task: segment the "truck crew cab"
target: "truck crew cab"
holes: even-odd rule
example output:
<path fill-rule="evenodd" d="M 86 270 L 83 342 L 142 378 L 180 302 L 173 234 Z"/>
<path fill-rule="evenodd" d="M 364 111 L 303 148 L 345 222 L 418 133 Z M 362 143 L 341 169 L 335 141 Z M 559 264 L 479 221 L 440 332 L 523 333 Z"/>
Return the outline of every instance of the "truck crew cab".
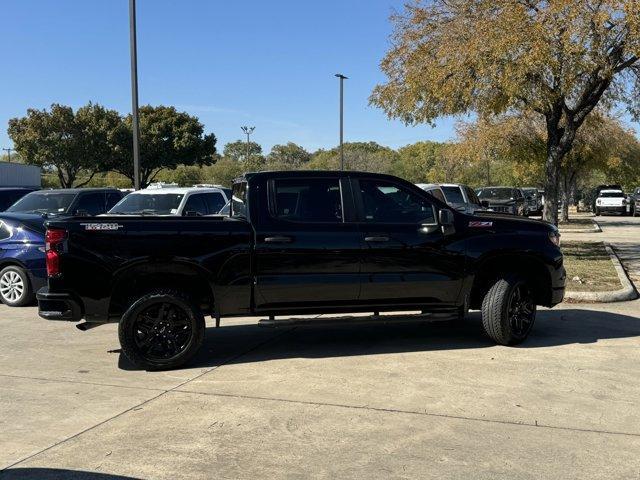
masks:
<path fill-rule="evenodd" d="M 418 310 L 440 318 L 459 318 L 470 308 L 482 310 L 483 329 L 495 342 L 505 345 L 519 344 L 529 335 L 535 319 L 537 305 L 552 306 L 563 300 L 565 275 L 557 228 L 547 223 L 500 214 L 472 216 L 456 212 L 411 183 L 392 176 L 360 172 L 320 171 L 251 172 L 235 181 L 229 216 L 209 217 L 109 217 L 50 220 L 47 224 L 47 251 L 48 286 L 38 292 L 39 315 L 48 320 L 87 321 L 78 327 L 85 329 L 108 322 L 119 322 L 119 338 L 124 354 L 139 367 L 150 369 L 175 368 L 190 360 L 202 344 L 205 330 L 204 316 L 223 317 Z"/>

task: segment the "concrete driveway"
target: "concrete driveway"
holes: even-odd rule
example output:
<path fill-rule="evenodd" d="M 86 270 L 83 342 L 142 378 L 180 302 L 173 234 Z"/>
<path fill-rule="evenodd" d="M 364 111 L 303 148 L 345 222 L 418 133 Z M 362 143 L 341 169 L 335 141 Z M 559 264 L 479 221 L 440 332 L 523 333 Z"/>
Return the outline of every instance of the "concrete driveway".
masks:
<path fill-rule="evenodd" d="M 134 370 L 118 353 L 116 328 L 112 325 L 81 333 L 70 324 L 47 322 L 38 318 L 34 308 L 12 309 L 0 305 L 2 332 L 0 339 L 0 463 L 4 468 L 1 478 L 77 478 L 100 479 L 137 478 L 536 478 L 640 478 L 640 317 L 639 301 L 607 306 L 566 306 L 541 312 L 532 338 L 519 348 L 493 346 L 481 333 L 477 313 L 459 327 L 446 324 L 311 327 L 268 330 L 257 327 L 254 319 L 236 319 L 208 329 L 205 348 L 191 368 L 170 372 L 151 373 Z"/>

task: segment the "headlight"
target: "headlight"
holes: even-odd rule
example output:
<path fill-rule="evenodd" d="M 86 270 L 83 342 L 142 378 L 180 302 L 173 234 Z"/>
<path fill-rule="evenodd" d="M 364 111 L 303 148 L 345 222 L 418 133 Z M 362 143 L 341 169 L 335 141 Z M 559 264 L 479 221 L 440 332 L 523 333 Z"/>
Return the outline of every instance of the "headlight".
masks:
<path fill-rule="evenodd" d="M 596 202 L 597 205 L 600 205 L 601 203 L 601 199 L 597 199 Z"/>
<path fill-rule="evenodd" d="M 558 231 L 554 230 L 549 232 L 549 238 L 551 242 L 555 245 L 559 247 L 561 242 L 560 241 L 560 234 Z"/>

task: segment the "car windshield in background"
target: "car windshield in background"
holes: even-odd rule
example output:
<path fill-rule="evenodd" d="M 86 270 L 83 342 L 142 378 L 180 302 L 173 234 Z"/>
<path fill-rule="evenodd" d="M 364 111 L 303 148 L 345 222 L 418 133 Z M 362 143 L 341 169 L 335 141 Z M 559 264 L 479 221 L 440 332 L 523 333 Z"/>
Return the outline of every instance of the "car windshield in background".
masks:
<path fill-rule="evenodd" d="M 46 192 L 34 192 L 28 194 L 18 201 L 7 210 L 8 212 L 31 213 L 37 213 L 53 215 L 66 213 L 76 196 L 76 193 Z"/>
<path fill-rule="evenodd" d="M 522 190 L 525 196 L 537 197 L 538 195 L 538 190 L 533 188 L 526 188 Z"/>
<path fill-rule="evenodd" d="M 509 188 L 485 188 L 480 191 L 478 195 L 480 199 L 486 199 L 507 200 L 515 198 L 514 190 Z"/>
<path fill-rule="evenodd" d="M 461 191 L 460 187 L 454 186 L 441 186 L 443 191 L 446 199 L 448 203 L 457 203 L 461 204 L 466 202 L 465 201 Z"/>
<path fill-rule="evenodd" d="M 146 214 L 153 215 L 169 215 L 176 214 L 179 206 L 185 194 L 171 194 L 167 193 L 163 194 L 147 194 L 131 193 L 125 197 L 108 212 L 109 214 L 142 215 Z"/>
<path fill-rule="evenodd" d="M 624 198 L 626 195 L 621 191 L 616 191 L 612 192 L 608 191 L 605 191 L 601 192 L 600 197 L 613 198 L 620 198 L 620 197 Z"/>

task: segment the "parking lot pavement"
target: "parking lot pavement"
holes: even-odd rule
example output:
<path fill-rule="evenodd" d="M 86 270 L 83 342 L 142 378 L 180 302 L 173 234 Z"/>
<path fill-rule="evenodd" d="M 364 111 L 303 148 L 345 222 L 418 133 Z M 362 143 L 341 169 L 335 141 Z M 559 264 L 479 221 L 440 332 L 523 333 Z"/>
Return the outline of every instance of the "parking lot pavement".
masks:
<path fill-rule="evenodd" d="M 5 468 L 2 478 L 271 478 L 311 477 L 370 478 L 637 478 L 640 473 L 640 379 L 636 373 L 640 359 L 640 301 L 608 305 L 568 305 L 541 311 L 532 337 L 520 348 L 495 347 L 481 335 L 477 312 L 462 324 L 386 325 L 260 329 L 251 318 L 223 322 L 222 329 L 208 328 L 205 348 L 190 368 L 169 372 L 148 373 L 135 370 L 119 356 L 115 325 L 79 333 L 72 324 L 47 322 L 38 318 L 34 308 L 12 309 L 0 306 L 3 334 L 0 338 L 0 461 Z"/>

